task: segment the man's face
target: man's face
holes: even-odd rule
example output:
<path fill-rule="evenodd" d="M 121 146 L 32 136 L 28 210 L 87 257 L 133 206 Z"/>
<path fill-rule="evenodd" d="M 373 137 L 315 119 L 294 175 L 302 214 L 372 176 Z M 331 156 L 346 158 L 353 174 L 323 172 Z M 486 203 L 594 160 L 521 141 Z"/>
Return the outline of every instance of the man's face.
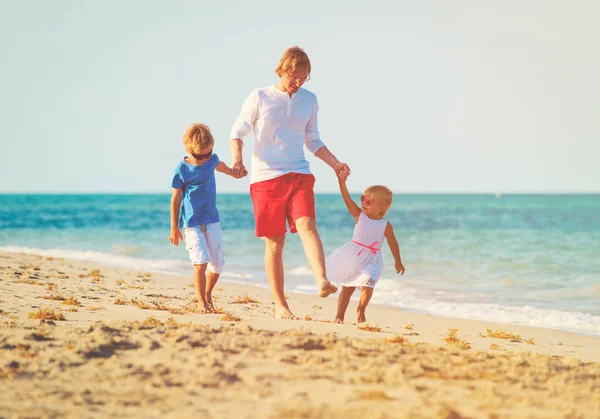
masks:
<path fill-rule="evenodd" d="M 287 92 L 292 93 L 297 93 L 300 87 L 309 79 L 309 75 L 308 70 L 304 69 L 298 69 L 294 71 L 289 73 L 284 73 L 282 77 L 283 86 Z"/>

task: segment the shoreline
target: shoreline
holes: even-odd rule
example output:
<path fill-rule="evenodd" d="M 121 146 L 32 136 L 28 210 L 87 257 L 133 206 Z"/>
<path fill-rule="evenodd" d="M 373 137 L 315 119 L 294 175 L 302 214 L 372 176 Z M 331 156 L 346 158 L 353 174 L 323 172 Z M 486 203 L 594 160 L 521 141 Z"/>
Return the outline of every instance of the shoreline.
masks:
<path fill-rule="evenodd" d="M 377 301 L 378 294 L 387 292 L 383 289 L 386 281 L 382 281 L 369 306 L 379 305 L 385 307 L 398 309 L 404 312 L 438 317 L 472 321 L 487 322 L 499 325 L 504 328 L 517 327 L 530 327 L 571 333 L 584 336 L 600 338 L 600 317 L 594 314 L 564 309 L 554 309 L 534 306 L 502 305 L 490 302 L 482 303 L 471 301 L 454 302 L 450 300 L 431 300 L 425 297 L 421 301 L 411 301 L 402 307 Z M 80 251 L 73 254 L 74 250 L 22 248 L 16 246 L 0 247 L 0 254 L 20 254 L 70 260 L 76 263 L 87 263 L 126 271 L 139 270 L 144 263 L 149 264 L 150 268 L 143 271 L 164 276 L 186 277 L 189 275 L 166 270 L 157 266 L 152 259 L 142 259 L 125 255 L 111 256 L 124 258 L 124 260 L 110 260 L 111 255 L 93 251 Z M 231 271 L 224 272 L 220 281 L 224 283 L 239 284 L 268 290 L 268 285 L 265 278 L 263 284 L 258 284 L 238 279 L 247 276 L 241 268 L 237 268 Z M 540 319 L 558 319 L 559 327 L 550 327 L 545 324 L 539 325 Z M 308 295 L 316 294 L 316 285 L 314 291 L 305 289 L 286 291 L 291 294 Z M 292 278 L 299 274 L 288 271 L 286 285 L 294 282 Z M 585 319 L 586 315 L 595 321 L 586 324 L 590 326 L 585 330 Z M 189 262 L 184 260 L 174 262 L 189 268 Z M 437 303 L 445 307 L 442 313 L 435 309 Z M 409 289 L 412 300 L 419 293 Z M 306 276 L 312 278 L 312 274 L 309 269 L 302 267 L 307 270 Z M 472 313 L 478 314 L 469 316 L 467 313 L 469 308 L 473 308 Z M 426 308 L 415 307 L 419 302 L 423 303 Z M 545 320 L 541 322 L 547 324 L 550 320 Z"/>
<path fill-rule="evenodd" d="M 600 403 L 600 338 L 556 330 L 435 316 L 374 304 L 367 309 L 367 325 L 354 325 L 355 300 L 350 301 L 345 325 L 332 324 L 338 298 L 321 299 L 317 295 L 286 293 L 292 310 L 301 320 L 274 319 L 269 288 L 219 281 L 213 294 L 221 314 L 196 314 L 191 276 L 165 275 L 37 255 L 0 252 L 0 377 L 0 389 L 5 395 L 0 410 L 14 416 L 104 417 L 108 416 L 227 417 L 335 417 L 436 417 L 593 416 L 594 407 Z M 65 320 L 39 320 L 31 317 L 51 313 Z"/>

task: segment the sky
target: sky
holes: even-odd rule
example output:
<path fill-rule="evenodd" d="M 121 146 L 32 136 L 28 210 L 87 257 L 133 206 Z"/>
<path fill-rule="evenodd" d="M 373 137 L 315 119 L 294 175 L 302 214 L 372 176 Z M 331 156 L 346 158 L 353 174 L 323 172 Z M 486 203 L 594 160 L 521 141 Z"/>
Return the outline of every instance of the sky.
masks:
<path fill-rule="evenodd" d="M 600 3 L 596 1 L 429 1 L 194 1 L 66 1 L 0 0 L 0 193 L 169 193 L 173 170 L 185 153 L 180 140 L 189 123 L 205 122 L 215 135 L 215 152 L 230 165 L 229 132 L 245 98 L 253 89 L 278 82 L 274 70 L 286 47 L 298 45 L 306 51 L 312 62 L 311 80 L 303 86 L 317 95 L 320 104 L 319 127 L 323 143 L 353 170 L 347 187 L 358 192 L 373 184 L 384 184 L 397 193 L 552 193 L 600 192 Z M 316 180 L 316 192 L 337 192 L 337 180 L 332 170 L 306 150 Z M 248 178 L 238 180 L 216 173 L 219 193 L 248 192 Z M 254 142 L 252 136 L 246 138 L 243 157 L 248 166 Z"/>

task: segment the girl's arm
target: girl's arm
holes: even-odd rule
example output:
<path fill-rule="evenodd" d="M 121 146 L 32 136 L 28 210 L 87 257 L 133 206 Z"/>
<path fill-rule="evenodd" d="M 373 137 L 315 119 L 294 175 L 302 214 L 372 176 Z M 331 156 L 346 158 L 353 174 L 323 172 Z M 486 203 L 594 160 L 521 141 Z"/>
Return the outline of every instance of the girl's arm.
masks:
<path fill-rule="evenodd" d="M 181 204 L 182 194 L 182 189 L 177 188 L 173 188 L 170 208 L 171 228 L 169 239 L 170 242 L 178 247 L 179 241 L 183 239 L 181 232 L 179 229 L 179 213 Z"/>
<path fill-rule="evenodd" d="M 339 185 L 341 194 L 349 212 L 354 218 L 356 222 L 359 216 L 362 211 L 361 209 L 351 198 L 346 185 L 346 182 L 340 178 L 338 178 Z"/>
<path fill-rule="evenodd" d="M 221 162 L 216 166 L 215 170 L 221 173 L 223 173 L 227 175 L 235 177 L 233 174 L 233 170 L 224 163 L 225 162 Z M 243 177 L 247 175 L 247 170 L 243 169 L 240 176 L 237 178 L 239 178 Z"/>
<path fill-rule="evenodd" d="M 385 236 L 390 249 L 395 261 L 395 267 L 396 271 L 402 275 L 405 271 L 404 267 L 401 260 L 400 251 L 399 245 L 396 238 L 394 234 L 393 228 L 390 222 L 388 221 L 385 231 Z"/>

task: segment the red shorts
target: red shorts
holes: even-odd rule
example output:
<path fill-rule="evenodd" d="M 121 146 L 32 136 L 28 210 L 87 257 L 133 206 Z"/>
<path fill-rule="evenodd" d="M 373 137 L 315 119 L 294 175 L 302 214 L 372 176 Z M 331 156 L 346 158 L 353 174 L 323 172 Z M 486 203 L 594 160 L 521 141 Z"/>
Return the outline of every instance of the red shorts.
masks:
<path fill-rule="evenodd" d="M 255 236 L 262 237 L 280 236 L 286 234 L 286 218 L 292 233 L 297 233 L 295 224 L 296 220 L 305 216 L 315 219 L 315 204 L 313 187 L 315 182 L 315 177 L 311 174 L 288 173 L 288 174 L 272 179 L 251 184 L 250 191 L 256 224 Z"/>

